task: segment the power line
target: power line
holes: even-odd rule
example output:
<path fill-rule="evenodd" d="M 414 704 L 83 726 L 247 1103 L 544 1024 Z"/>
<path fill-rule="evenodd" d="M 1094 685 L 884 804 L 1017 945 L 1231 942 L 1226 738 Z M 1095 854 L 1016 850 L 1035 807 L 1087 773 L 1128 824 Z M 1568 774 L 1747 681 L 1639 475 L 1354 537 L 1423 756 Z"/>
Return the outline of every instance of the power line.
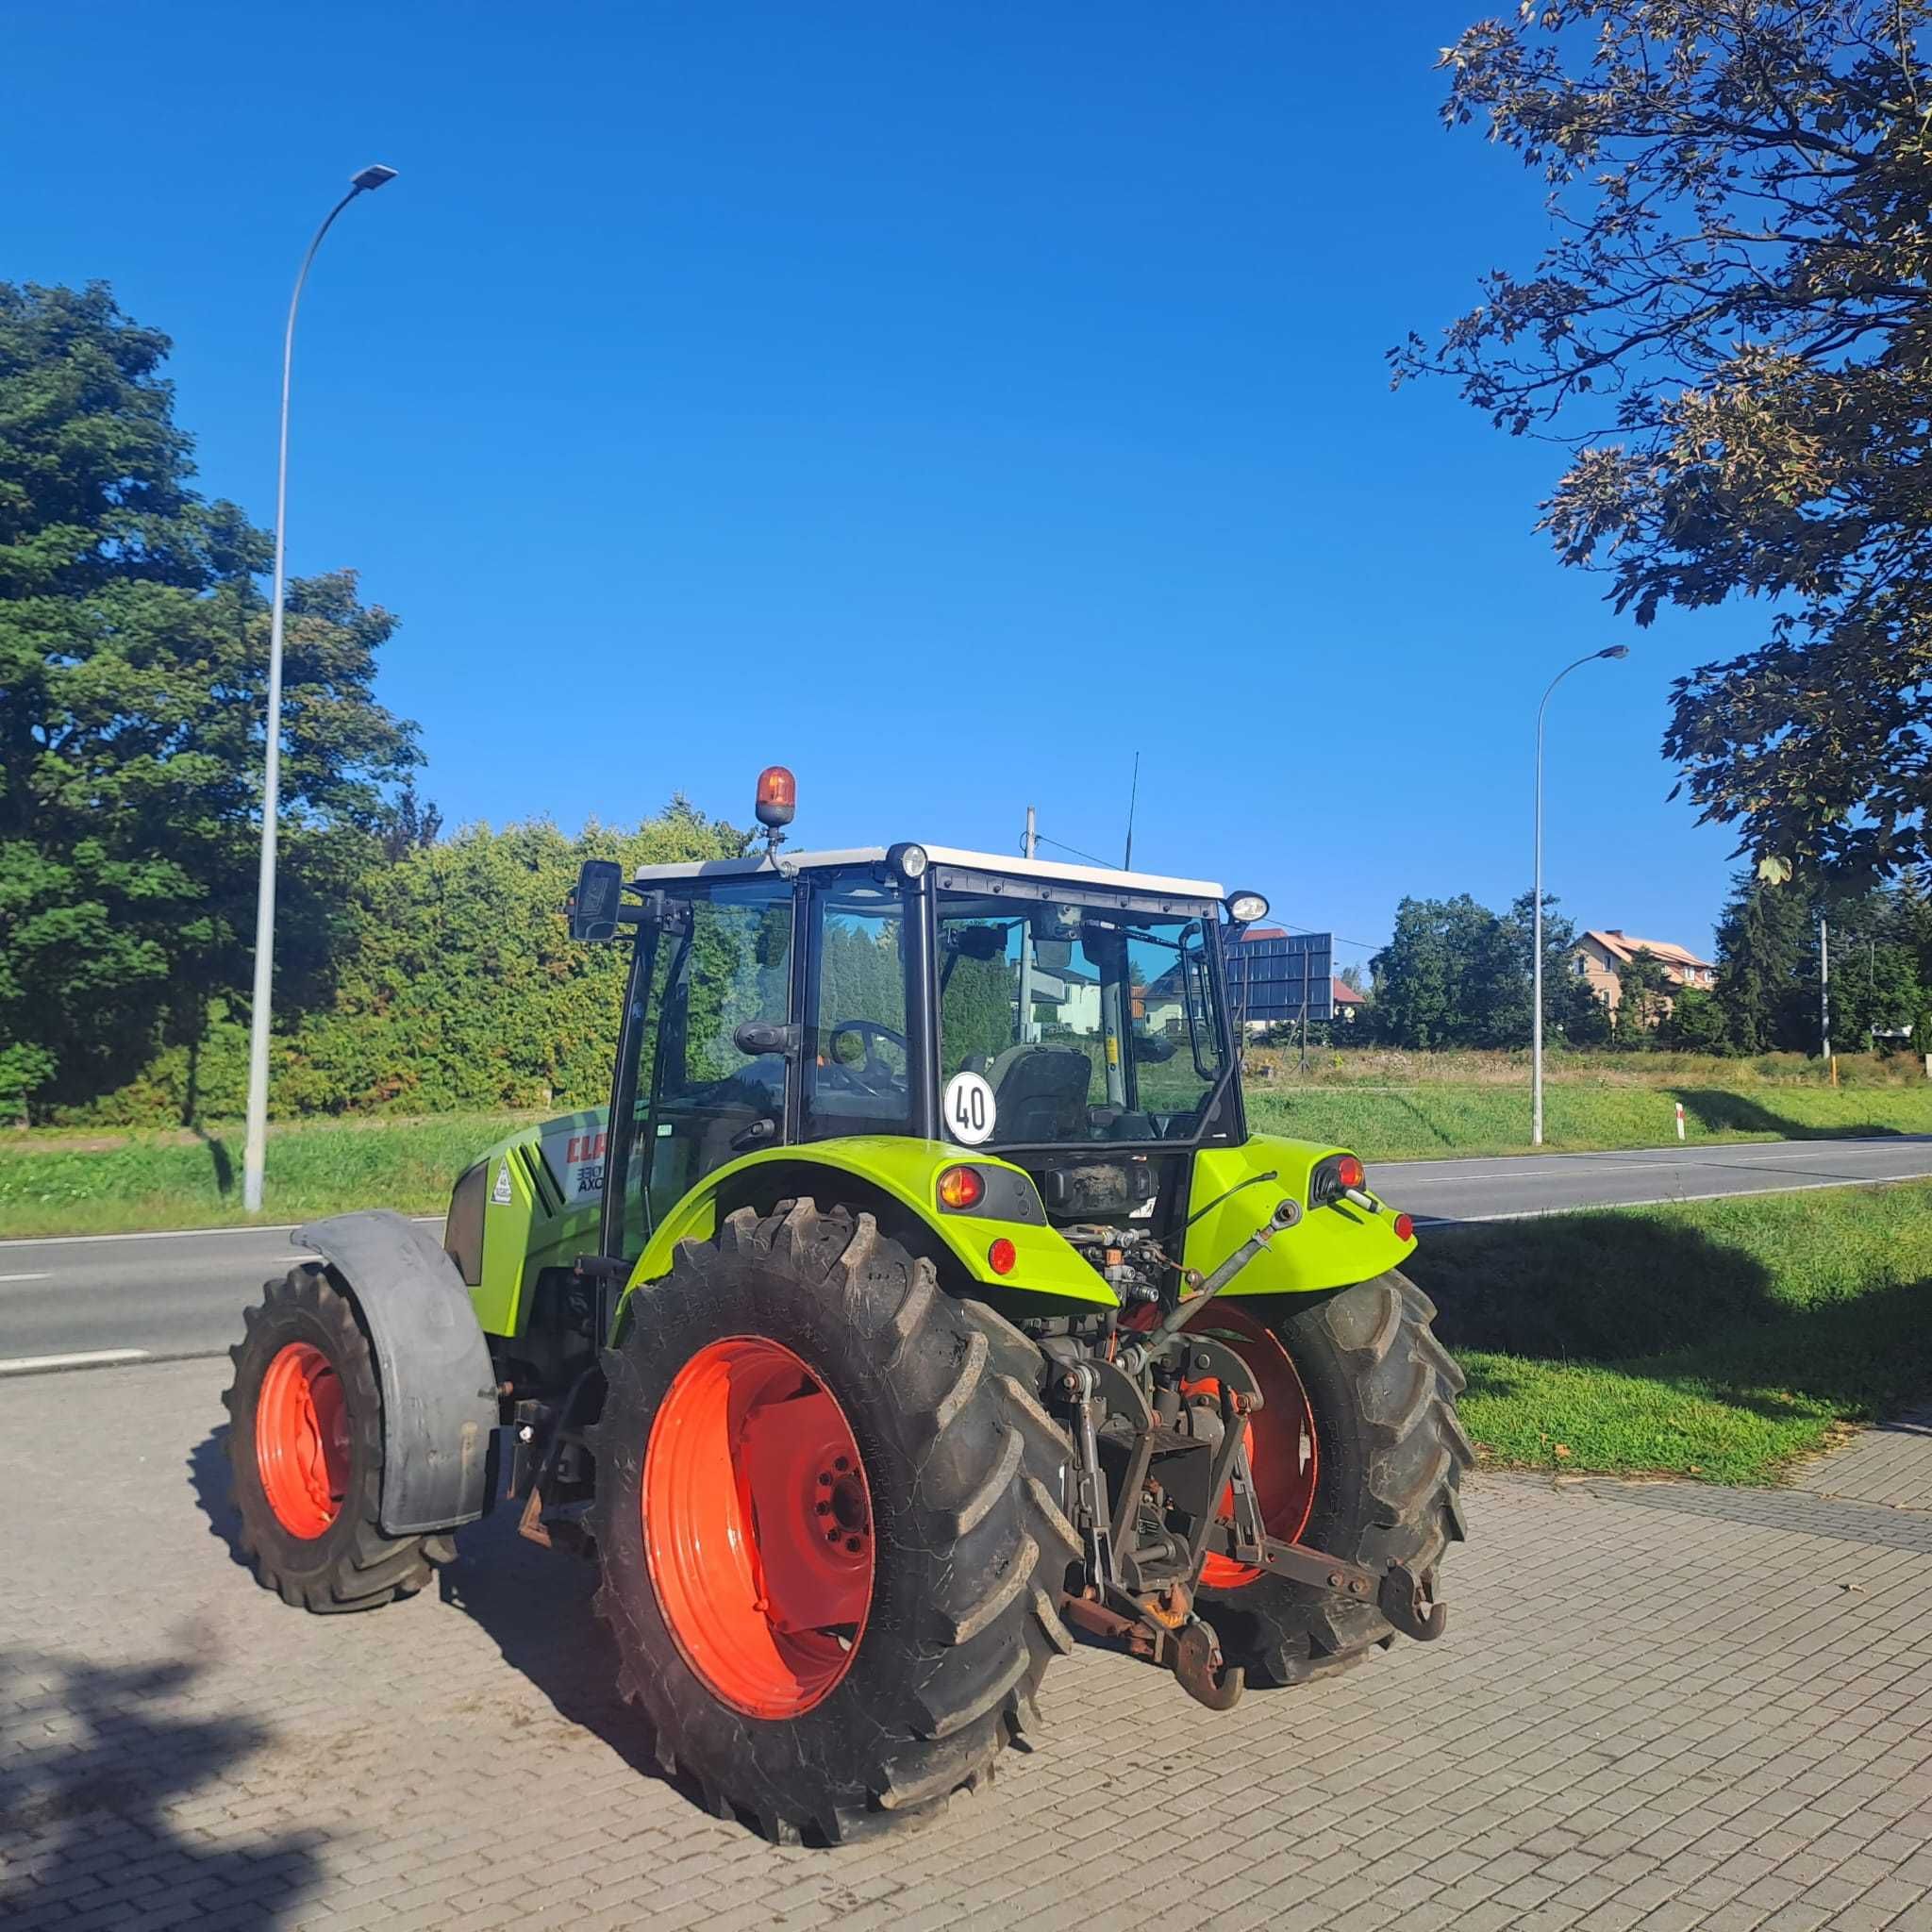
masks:
<path fill-rule="evenodd" d="M 1337 946 L 1370 953 L 1383 950 L 1389 942 L 1385 941 L 1376 942 L 1361 941 L 1340 935 L 1331 933 L 1327 935 Z M 1307 928 L 1282 921 L 1278 923 L 1289 931 L 1300 934 L 1320 934 L 1325 929 Z"/>
<path fill-rule="evenodd" d="M 1108 870 L 1118 870 L 1123 869 L 1111 862 L 1042 834 L 1036 834 L 1037 842 L 1048 844 Z"/>
<path fill-rule="evenodd" d="M 1036 843 L 1047 844 L 1108 870 L 1123 869 L 1097 856 L 1036 831 Z M 1362 941 L 1330 932 L 1329 937 L 1336 946 L 1366 953 L 1374 953 L 1384 949 L 1389 941 Z M 1305 927 L 1283 921 L 1279 923 L 1289 931 L 1304 935 L 1320 933 L 1325 929 Z"/>

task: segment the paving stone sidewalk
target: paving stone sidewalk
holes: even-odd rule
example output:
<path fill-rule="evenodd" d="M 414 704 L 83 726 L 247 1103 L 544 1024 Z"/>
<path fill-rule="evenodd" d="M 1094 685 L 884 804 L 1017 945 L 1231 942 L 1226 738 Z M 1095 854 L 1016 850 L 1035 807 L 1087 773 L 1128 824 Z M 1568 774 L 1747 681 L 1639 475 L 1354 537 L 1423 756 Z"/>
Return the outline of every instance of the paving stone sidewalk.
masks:
<path fill-rule="evenodd" d="M 0 1383 L 9 1480 L 0 1503 L 0 1924 L 60 1932 L 112 1928 L 1181 1928 L 1660 1932 L 1932 1926 L 1932 1416 L 1873 1433 L 1783 1492 L 1484 1479 L 1471 1494 L 1472 1541 L 1447 1575 L 1453 1626 L 1435 1647 L 1405 1643 L 1337 1683 L 1249 1698 L 1217 1718 L 1148 1669 L 1087 1649 L 1048 1676 L 1041 1746 L 1005 1758 L 995 1786 L 917 1832 L 835 1851 L 777 1850 L 707 1816 L 639 1762 L 582 1564 L 522 1543 L 505 1515 L 468 1530 L 441 1591 L 368 1618 L 308 1619 L 256 1589 L 229 1554 L 218 1427 L 225 1362 L 185 1362 Z"/>

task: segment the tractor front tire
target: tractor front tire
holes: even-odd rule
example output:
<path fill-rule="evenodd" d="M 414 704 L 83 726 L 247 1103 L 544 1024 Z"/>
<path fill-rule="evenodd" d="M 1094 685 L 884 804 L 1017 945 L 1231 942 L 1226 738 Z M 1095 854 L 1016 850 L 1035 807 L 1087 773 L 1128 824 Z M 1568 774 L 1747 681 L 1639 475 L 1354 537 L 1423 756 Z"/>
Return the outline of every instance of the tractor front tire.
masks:
<path fill-rule="evenodd" d="M 1228 1338 L 1274 1391 L 1256 1418 L 1252 1450 L 1266 1527 L 1273 1533 L 1380 1572 L 1399 1562 L 1433 1590 L 1446 1546 L 1465 1536 L 1458 1492 L 1461 1474 L 1475 1458 L 1454 1407 L 1465 1377 L 1431 1331 L 1435 1307 L 1412 1283 L 1393 1272 L 1341 1291 L 1283 1303 L 1239 1302 L 1214 1311 L 1203 1328 L 1228 1327 Z M 1289 1686 L 1345 1670 L 1395 1635 L 1378 1607 L 1276 1576 L 1249 1573 L 1250 1580 L 1226 1588 L 1204 1588 L 1201 1598 L 1229 1662 L 1245 1666 L 1251 1682 Z M 1313 1493 L 1293 1503 L 1303 1524 L 1270 1520 L 1270 1464 L 1313 1462 Z M 1310 1429 L 1312 1441 L 1285 1440 L 1282 1425 L 1299 1404 L 1305 1398 L 1297 1428 Z M 1294 1372 L 1283 1384 L 1278 1355 L 1285 1354 Z M 1276 1493 L 1295 1493 L 1291 1479 Z"/>
<path fill-rule="evenodd" d="M 872 1215 L 801 1200 L 728 1215 L 713 1242 L 682 1242 L 667 1277 L 630 1295 L 620 1341 L 605 1356 L 608 1393 L 591 1442 L 597 1458 L 596 1537 L 604 1574 L 597 1605 L 617 1641 L 622 1695 L 644 1707 L 663 1769 L 691 1777 L 714 1815 L 749 1821 L 775 1842 L 842 1841 L 933 1807 L 989 1777 L 997 1752 L 1034 1723 L 1034 1694 L 1047 1663 L 1073 1644 L 1057 1610 L 1080 1545 L 1058 1501 L 1071 1446 L 1038 1401 L 1046 1365 L 1038 1348 L 987 1307 L 944 1293 L 931 1264 L 880 1233 Z"/>
<path fill-rule="evenodd" d="M 265 1285 L 263 1302 L 245 1310 L 246 1338 L 229 1350 L 235 1374 L 223 1398 L 230 1415 L 228 1441 L 233 1497 L 240 1516 L 239 1544 L 263 1587 L 276 1591 L 290 1606 L 328 1614 L 374 1608 L 415 1592 L 430 1581 L 433 1563 L 454 1556 L 447 1537 L 391 1537 L 380 1526 L 379 1508 L 384 1445 L 382 1399 L 373 1352 L 352 1304 L 321 1265 L 308 1263 Z"/>

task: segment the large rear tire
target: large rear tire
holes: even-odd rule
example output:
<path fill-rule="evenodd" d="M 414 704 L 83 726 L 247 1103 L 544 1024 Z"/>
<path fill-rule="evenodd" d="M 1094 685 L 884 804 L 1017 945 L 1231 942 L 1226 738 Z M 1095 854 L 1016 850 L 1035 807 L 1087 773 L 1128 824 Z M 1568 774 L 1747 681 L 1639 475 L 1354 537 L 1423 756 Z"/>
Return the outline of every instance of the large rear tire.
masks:
<path fill-rule="evenodd" d="M 1283 1304 L 1230 1303 L 1217 1308 L 1202 1326 L 1223 1332 L 1256 1369 L 1269 1401 L 1256 1418 L 1251 1444 L 1257 1489 L 1270 1532 L 1383 1572 L 1391 1562 L 1405 1565 L 1432 1588 L 1447 1545 L 1466 1534 L 1458 1492 L 1461 1474 L 1475 1458 L 1454 1408 L 1465 1377 L 1432 1333 L 1433 1303 L 1402 1275 L 1392 1273 L 1336 1292 Z M 1378 1607 L 1252 1571 L 1248 1580 L 1201 1591 L 1229 1662 L 1243 1665 L 1257 1683 L 1294 1684 L 1344 1670 L 1394 1636 Z M 1280 1521 L 1268 1505 L 1276 1496 L 1300 1523 Z M 1312 1478 L 1312 1497 L 1296 1481 L 1297 1472 Z"/>
<path fill-rule="evenodd" d="M 246 1338 L 229 1350 L 236 1371 L 224 1399 L 231 1419 L 228 1441 L 233 1496 L 240 1517 L 240 1543 L 259 1582 L 294 1607 L 324 1613 L 370 1609 L 411 1594 L 430 1582 L 433 1564 L 454 1555 L 447 1537 L 391 1537 L 380 1527 L 379 1511 L 384 1445 L 382 1400 L 373 1352 L 349 1297 L 337 1289 L 325 1267 L 308 1263 L 266 1285 L 262 1304 L 245 1309 Z"/>
<path fill-rule="evenodd" d="M 1038 1402 L 1046 1364 L 1037 1348 L 988 1307 L 942 1292 L 931 1264 L 880 1235 L 872 1215 L 797 1200 L 762 1218 L 747 1208 L 726 1218 L 714 1243 L 682 1242 L 666 1279 L 630 1295 L 622 1340 L 604 1357 L 608 1391 L 591 1442 L 597 1457 L 596 1530 L 604 1578 L 597 1601 L 620 1649 L 621 1692 L 645 1708 L 663 1767 L 691 1776 L 714 1814 L 747 1818 L 775 1841 L 841 1840 L 936 1805 L 989 1777 L 997 1752 L 1034 1723 L 1034 1692 L 1050 1659 L 1072 1646 L 1057 1607 L 1080 1545 L 1058 1501 L 1070 1446 Z"/>

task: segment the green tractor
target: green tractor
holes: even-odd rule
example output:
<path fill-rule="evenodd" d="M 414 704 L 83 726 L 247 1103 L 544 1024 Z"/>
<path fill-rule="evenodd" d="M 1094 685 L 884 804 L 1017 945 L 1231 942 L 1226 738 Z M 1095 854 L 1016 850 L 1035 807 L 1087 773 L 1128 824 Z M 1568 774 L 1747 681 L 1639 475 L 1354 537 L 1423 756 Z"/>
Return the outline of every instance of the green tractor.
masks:
<path fill-rule="evenodd" d="M 1399 1272 L 1415 1241 L 1346 1150 L 1247 1130 L 1229 953 L 1266 902 L 1207 883 L 918 845 L 791 854 L 791 775 L 774 767 L 758 790 L 768 848 L 743 859 L 644 868 L 588 862 L 569 910 L 575 938 L 624 948 L 629 964 L 609 1107 L 523 1130 L 456 1183 L 442 1243 L 391 1213 L 347 1214 L 297 1232 L 311 1259 L 268 1288 L 233 1356 L 230 1453 L 243 1543 L 261 1582 L 311 1611 L 372 1608 L 424 1586 L 459 1524 L 508 1506 L 527 1537 L 595 1557 L 625 1696 L 642 1708 L 660 1763 L 777 1841 L 838 1841 L 934 1806 L 987 1778 L 1003 1745 L 1033 1728 L 1041 1676 L 1083 1635 L 1166 1669 L 1200 1702 L 1225 1708 L 1251 1684 L 1293 1685 L 1346 1668 L 1378 1646 L 1442 1633 L 1437 1567 L 1463 1529 L 1457 1484 L 1473 1455 L 1454 1411 L 1462 1377 L 1431 1332 L 1432 1305 Z"/>

